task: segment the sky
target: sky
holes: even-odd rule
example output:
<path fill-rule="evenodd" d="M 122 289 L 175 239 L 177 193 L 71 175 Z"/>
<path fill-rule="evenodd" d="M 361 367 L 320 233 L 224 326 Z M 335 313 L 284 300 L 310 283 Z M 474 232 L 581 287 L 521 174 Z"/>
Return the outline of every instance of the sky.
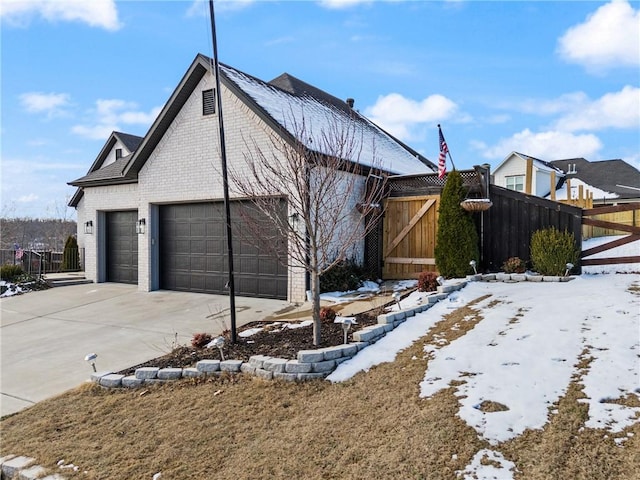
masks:
<path fill-rule="evenodd" d="M 620 1 L 400 1 L 329 0 L 317 1 L 266 1 L 238 0 L 214 2 L 219 60 L 267 82 L 285 72 L 341 98 L 354 98 L 356 109 L 435 163 L 439 154 L 437 124 L 441 124 L 454 164 L 459 170 L 488 162 L 494 169 L 514 150 L 546 161 L 582 157 L 592 161 L 620 158 L 640 168 L 640 2 Z M 143 136 L 198 52 L 213 56 L 207 1 L 4 0 L 0 3 L 1 85 L 0 149 L 2 217 L 75 218 L 75 212 L 65 206 L 75 189 L 66 183 L 85 175 L 113 130 Z"/>
<path fill-rule="evenodd" d="M 640 396 L 638 363 L 640 322 L 637 290 L 640 281 L 639 264 L 584 267 L 584 273 L 567 282 L 534 283 L 530 282 L 504 283 L 472 282 L 424 312 L 409 318 L 380 340 L 339 365 L 327 379 L 334 382 L 343 382 L 382 363 L 393 362 L 398 353 L 426 335 L 445 315 L 479 297 L 489 296 L 473 305 L 481 320 L 463 336 L 449 342 L 444 334 L 425 344 L 424 353 L 429 359 L 423 380 L 419 384 L 420 396 L 427 399 L 453 384 L 459 401 L 458 416 L 477 432 L 479 438 L 487 441 L 490 447 L 479 450 L 470 464 L 458 474 L 465 479 L 513 479 L 516 465 L 500 451 L 501 444 L 521 435 L 528 429 L 543 429 L 557 411 L 553 405 L 566 394 L 569 384 L 577 378 L 585 397 L 579 401 L 588 404 L 588 416 L 583 427 L 602 430 L 603 436 L 622 446 L 631 434 L 624 429 L 640 422 L 640 408 L 614 403 L 617 398 Z M 427 293 L 415 291 L 400 301 L 404 309 L 426 302 Z M 507 408 L 503 411 L 485 412 L 481 406 L 484 401 L 496 402 Z M 637 247 L 636 242 L 616 249 L 615 256 L 631 255 Z M 588 369 L 581 371 L 577 366 L 583 358 L 593 357 Z M 606 237 L 585 242 L 586 249 L 613 238 Z M 455 279 L 446 281 L 445 285 L 461 282 Z M 480 461 L 486 456 L 496 462 Z M 541 296 L 553 301 L 540 302 Z M 461 322 L 477 320 L 465 317 Z M 452 330 L 461 328 L 457 323 Z"/>

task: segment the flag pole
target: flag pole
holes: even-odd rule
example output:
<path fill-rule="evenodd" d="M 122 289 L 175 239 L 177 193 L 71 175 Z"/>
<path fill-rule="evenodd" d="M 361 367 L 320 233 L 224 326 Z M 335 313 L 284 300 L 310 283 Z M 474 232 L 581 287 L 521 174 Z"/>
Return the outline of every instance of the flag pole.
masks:
<path fill-rule="evenodd" d="M 216 87 L 215 94 L 217 102 L 220 147 L 222 168 L 226 230 L 228 261 L 228 281 L 227 285 L 229 289 L 230 303 L 231 340 L 232 344 L 237 342 L 235 294 L 233 254 L 233 248 L 231 222 L 227 165 L 222 107 L 221 97 L 219 64 L 218 59 L 214 9 L 213 0 L 209 0 L 209 4 L 212 38 Z"/>

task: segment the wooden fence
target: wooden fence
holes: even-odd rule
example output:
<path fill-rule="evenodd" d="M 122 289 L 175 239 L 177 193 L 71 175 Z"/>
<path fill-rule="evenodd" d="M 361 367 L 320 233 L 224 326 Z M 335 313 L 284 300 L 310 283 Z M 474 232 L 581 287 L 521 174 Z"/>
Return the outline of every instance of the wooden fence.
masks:
<path fill-rule="evenodd" d="M 418 278 L 421 271 L 435 271 L 435 248 L 440 195 L 424 195 L 393 198 L 388 198 L 385 202 L 385 214 L 383 222 L 383 269 L 382 274 L 384 279 L 401 279 Z"/>
<path fill-rule="evenodd" d="M 582 219 L 583 228 L 588 227 L 601 228 L 618 234 L 621 232 L 628 233 L 628 235 L 615 240 L 581 252 L 581 265 L 602 265 L 632 263 L 640 263 L 640 255 L 591 259 L 586 257 L 609 250 L 616 247 L 640 240 L 640 226 L 635 225 L 635 212 L 640 210 L 640 202 L 610 206 L 602 206 L 582 211 L 583 218 Z M 631 213 L 634 220 L 632 224 L 622 223 L 616 223 L 609 220 L 602 220 L 603 216 L 607 215 L 628 214 Z"/>
<path fill-rule="evenodd" d="M 491 271 L 498 271 L 506 259 L 516 256 L 526 261 L 530 261 L 530 242 L 532 234 L 538 230 L 550 227 L 554 227 L 562 231 L 568 231 L 574 235 L 577 245 L 581 245 L 582 239 L 581 227 L 582 223 L 582 209 L 534 196 L 491 185 L 490 195 L 493 205 L 490 209 L 483 213 L 479 219 L 481 234 L 481 269 Z"/>

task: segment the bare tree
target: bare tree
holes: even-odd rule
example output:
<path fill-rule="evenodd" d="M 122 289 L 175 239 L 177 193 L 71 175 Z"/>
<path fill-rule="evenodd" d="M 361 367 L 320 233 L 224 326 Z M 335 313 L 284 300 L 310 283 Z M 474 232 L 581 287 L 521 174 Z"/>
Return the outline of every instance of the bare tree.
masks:
<path fill-rule="evenodd" d="M 355 255 L 358 246 L 382 213 L 381 202 L 386 183 L 386 177 L 379 168 L 380 162 L 375 153 L 375 144 L 363 148 L 364 136 L 354 122 L 348 123 L 335 120 L 324 123 L 324 128 L 318 132 L 312 132 L 305 123 L 293 123 L 293 135 L 270 132 L 268 142 L 260 144 L 254 139 L 246 140 L 245 165 L 234 165 L 229 174 L 233 190 L 250 201 L 258 212 L 267 219 L 277 236 L 288 239 L 288 248 L 284 249 L 275 242 L 260 242 L 261 248 L 269 248 L 287 266 L 307 270 L 311 279 L 311 287 L 314 345 L 321 345 L 320 297 L 320 276 L 339 262 Z M 260 230 L 259 237 L 265 239 L 264 224 L 256 223 L 255 215 L 244 219 L 250 229 Z M 287 199 L 288 215 L 282 215 L 274 205 L 283 198 Z M 369 152 L 370 158 L 361 158 L 363 151 Z"/>

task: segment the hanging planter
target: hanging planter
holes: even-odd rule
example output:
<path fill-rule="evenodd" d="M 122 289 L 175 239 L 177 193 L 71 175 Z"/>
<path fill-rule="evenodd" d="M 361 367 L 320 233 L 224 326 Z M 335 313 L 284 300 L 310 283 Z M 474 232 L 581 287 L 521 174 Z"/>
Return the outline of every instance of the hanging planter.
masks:
<path fill-rule="evenodd" d="M 491 199 L 486 198 L 482 198 L 478 199 L 466 199 L 460 203 L 461 207 L 465 210 L 471 212 L 476 212 L 485 211 L 489 209 L 492 205 Z"/>

